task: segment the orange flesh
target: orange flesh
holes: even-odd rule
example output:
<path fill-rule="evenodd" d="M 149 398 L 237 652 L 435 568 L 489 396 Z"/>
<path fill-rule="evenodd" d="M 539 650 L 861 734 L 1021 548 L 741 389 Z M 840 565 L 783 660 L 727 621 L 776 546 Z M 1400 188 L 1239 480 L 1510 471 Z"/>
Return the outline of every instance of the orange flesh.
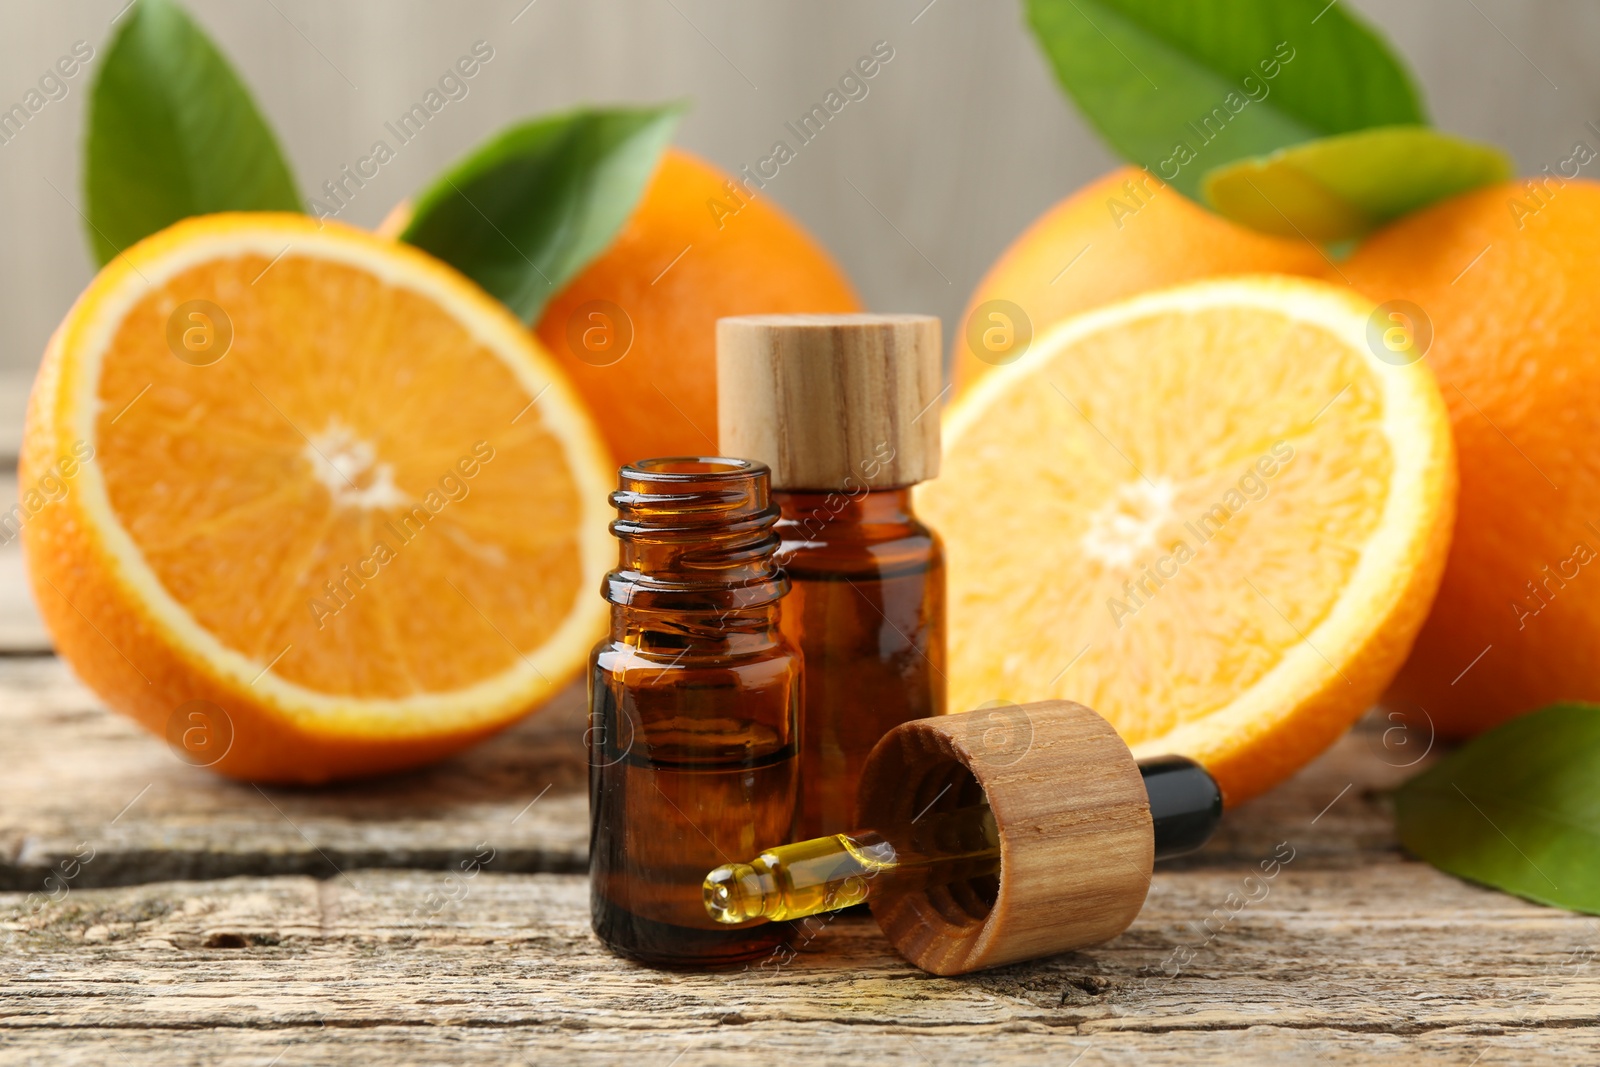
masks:
<path fill-rule="evenodd" d="M 1383 394 L 1362 356 L 1321 326 L 1259 309 L 1218 308 L 1149 316 L 1089 335 L 1055 356 L 1038 375 L 1016 381 L 948 449 L 941 476 L 919 499 L 930 522 L 945 535 L 951 562 L 951 707 L 972 707 L 988 700 L 1069 696 L 1100 711 L 1131 745 L 1218 710 L 1255 684 L 1326 617 L 1343 590 L 1380 518 L 1395 459 L 1382 427 Z M 1204 516 L 1221 503 L 1232 513 L 1221 526 Z M 1194 556 L 1179 564 L 1173 550 L 1181 542 Z M 1274 473 L 1266 477 L 1255 465 L 1265 456 Z M 1185 359 L 1156 357 L 1177 348 Z"/>
<path fill-rule="evenodd" d="M 107 349 L 99 382 L 96 453 L 114 512 L 168 592 L 226 646 L 271 667 L 275 675 L 321 693 L 378 698 L 454 690 L 504 672 L 549 638 L 580 596 L 579 499 L 559 441 L 545 425 L 533 395 L 507 366 L 431 299 L 352 266 L 288 254 L 276 261 L 254 254 L 212 261 L 180 273 L 131 308 Z M 207 367 L 181 363 L 167 347 L 167 319 L 180 301 L 208 299 L 229 312 L 235 336 L 226 357 Z M 526 484 L 528 471 L 540 472 L 536 493 Z"/>

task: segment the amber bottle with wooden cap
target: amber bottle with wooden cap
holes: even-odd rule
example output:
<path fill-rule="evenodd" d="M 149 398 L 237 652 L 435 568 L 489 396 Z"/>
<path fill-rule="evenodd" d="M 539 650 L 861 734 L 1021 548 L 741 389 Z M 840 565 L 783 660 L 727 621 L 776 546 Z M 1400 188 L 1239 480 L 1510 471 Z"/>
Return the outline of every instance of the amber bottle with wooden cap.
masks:
<path fill-rule="evenodd" d="M 802 740 L 799 834 L 809 837 L 850 830 L 856 790 L 866 755 L 886 731 L 900 723 L 945 712 L 944 565 L 940 541 L 912 512 L 911 488 L 939 472 L 940 320 L 923 315 L 787 315 L 724 318 L 717 323 L 720 449 L 768 464 L 781 515 L 779 561 L 793 586 L 781 612 L 783 630 L 804 654 L 806 677 Z"/>
<path fill-rule="evenodd" d="M 884 932 L 906 959 L 936 974 L 957 974 L 1083 947 L 1112 939 L 1132 922 L 1145 900 L 1154 861 L 1196 850 L 1208 840 L 1222 814 L 1221 790 L 1202 766 L 1178 756 L 1136 762 L 1110 724 L 1085 706 L 1063 700 L 986 709 L 903 724 L 881 739 L 865 765 L 859 799 L 862 830 L 767 849 L 748 861 L 724 865 L 709 873 L 702 889 L 708 914 L 727 925 L 794 919 L 867 901 Z"/>
<path fill-rule="evenodd" d="M 738 458 L 650 459 L 622 468 L 612 531 L 620 542 L 619 566 L 606 577 L 602 592 L 611 605 L 611 634 L 594 649 L 590 682 L 590 857 L 592 926 L 601 941 L 621 955 L 652 964 L 708 966 L 757 958 L 783 944 L 786 923 L 732 929 L 707 917 L 699 890 L 704 871 L 792 834 L 797 782 L 801 659 L 778 628 L 778 605 L 789 583 L 775 565 L 777 509 L 770 502 L 766 467 Z"/>

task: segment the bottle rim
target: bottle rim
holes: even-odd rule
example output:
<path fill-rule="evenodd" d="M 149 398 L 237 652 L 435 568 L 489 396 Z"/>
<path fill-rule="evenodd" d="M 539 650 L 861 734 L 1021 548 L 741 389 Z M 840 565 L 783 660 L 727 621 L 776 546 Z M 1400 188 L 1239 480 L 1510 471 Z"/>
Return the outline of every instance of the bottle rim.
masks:
<path fill-rule="evenodd" d="M 763 474 L 770 474 L 768 465 L 757 461 L 735 457 L 705 456 L 676 456 L 644 459 L 623 465 L 619 470 L 620 477 L 643 481 L 678 483 L 743 480 Z"/>

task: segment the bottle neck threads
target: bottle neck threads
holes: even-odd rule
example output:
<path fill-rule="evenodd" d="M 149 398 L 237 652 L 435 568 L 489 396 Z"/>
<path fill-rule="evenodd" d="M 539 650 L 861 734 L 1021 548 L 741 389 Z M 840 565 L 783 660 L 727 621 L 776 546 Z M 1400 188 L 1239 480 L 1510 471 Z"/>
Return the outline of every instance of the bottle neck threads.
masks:
<path fill-rule="evenodd" d="M 619 516 L 609 527 L 620 543 L 619 566 L 607 575 L 602 594 L 615 606 L 647 611 L 748 613 L 772 606 L 788 591 L 789 583 L 773 559 L 781 541 L 774 529 L 780 514 L 771 497 L 768 468 L 764 464 L 733 458 L 686 457 L 644 460 L 621 468 L 618 490 L 609 497 Z"/>

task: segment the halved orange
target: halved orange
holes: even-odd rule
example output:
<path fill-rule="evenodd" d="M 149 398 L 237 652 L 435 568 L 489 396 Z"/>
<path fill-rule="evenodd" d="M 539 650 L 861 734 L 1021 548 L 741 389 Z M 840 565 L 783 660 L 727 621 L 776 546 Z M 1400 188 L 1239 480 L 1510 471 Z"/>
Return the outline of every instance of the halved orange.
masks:
<path fill-rule="evenodd" d="M 1040 338 L 1020 360 L 986 375 L 948 411 L 942 475 L 919 490 L 919 508 L 947 543 L 949 592 L 949 702 L 952 709 L 1060 697 L 1081 700 L 1107 717 L 1141 756 L 1173 752 L 1197 758 L 1217 776 L 1230 804 L 1247 799 L 1287 777 L 1331 743 L 1375 700 L 1406 656 L 1438 587 L 1451 530 L 1457 480 L 1446 410 L 1430 371 L 1371 324 L 1373 305 L 1324 283 L 1266 276 L 1208 282 L 1152 293 L 1072 319 Z"/>
<path fill-rule="evenodd" d="M 578 672 L 606 616 L 597 588 L 613 551 L 606 529 L 610 463 L 595 428 L 562 372 L 512 314 L 451 268 L 414 249 L 341 225 L 285 214 L 226 214 L 186 220 L 130 248 L 97 275 L 53 336 L 32 395 L 20 475 L 23 491 L 42 483 L 66 488 L 27 519 L 23 534 L 35 595 L 60 652 L 107 703 L 178 744 L 181 757 L 244 778 L 302 783 L 391 770 L 437 758 L 506 725 L 537 705 Z"/>

